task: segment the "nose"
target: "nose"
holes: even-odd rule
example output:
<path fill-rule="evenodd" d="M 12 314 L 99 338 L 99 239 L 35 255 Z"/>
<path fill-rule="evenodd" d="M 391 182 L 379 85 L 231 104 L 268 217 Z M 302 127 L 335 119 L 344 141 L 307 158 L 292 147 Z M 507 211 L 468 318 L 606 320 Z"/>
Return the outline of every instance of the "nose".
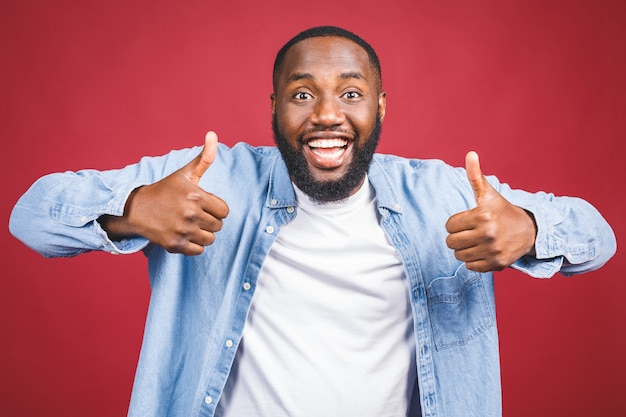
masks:
<path fill-rule="evenodd" d="M 335 97 L 322 97 L 316 103 L 311 116 L 311 123 L 318 126 L 329 127 L 337 126 L 343 124 L 345 120 L 345 115 L 341 107 L 341 103 Z"/>

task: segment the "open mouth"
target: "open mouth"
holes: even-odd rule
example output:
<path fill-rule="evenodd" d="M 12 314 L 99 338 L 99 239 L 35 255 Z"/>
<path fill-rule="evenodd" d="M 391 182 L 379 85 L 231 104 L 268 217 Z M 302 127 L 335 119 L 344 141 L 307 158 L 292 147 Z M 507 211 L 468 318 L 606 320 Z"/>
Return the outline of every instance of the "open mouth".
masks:
<path fill-rule="evenodd" d="M 302 137 L 303 148 L 303 152 L 311 170 L 316 171 L 318 175 L 336 175 L 346 170 L 352 158 L 352 148 L 354 145 L 354 135 L 346 132 L 331 130 L 309 132 Z"/>
<path fill-rule="evenodd" d="M 348 141 L 344 139 L 338 138 L 334 138 L 330 139 L 314 139 L 310 140 L 307 144 L 311 151 L 313 153 L 321 158 L 328 159 L 335 159 L 340 157 L 347 149 Z"/>

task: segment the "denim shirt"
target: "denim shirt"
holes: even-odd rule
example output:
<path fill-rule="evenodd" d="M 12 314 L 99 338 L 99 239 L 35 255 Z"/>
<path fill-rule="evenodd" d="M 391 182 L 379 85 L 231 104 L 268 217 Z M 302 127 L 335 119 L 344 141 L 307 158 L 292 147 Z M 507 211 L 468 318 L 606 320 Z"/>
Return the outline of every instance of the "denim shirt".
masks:
<path fill-rule="evenodd" d="M 220 144 L 217 158 L 199 182 L 201 187 L 225 200 L 231 210 L 214 242 L 199 256 L 172 254 L 140 237 L 112 242 L 96 220 L 103 214 L 122 215 L 126 199 L 133 189 L 159 180 L 185 165 L 199 153 L 199 148 L 174 151 L 162 157 L 145 157 L 138 163 L 119 170 L 70 172 L 47 175 L 36 182 L 15 206 L 9 225 L 13 234 L 46 257 L 68 257 L 96 249 L 121 254 L 143 251 L 148 258 L 151 298 L 128 416 L 213 416 L 238 347 L 263 261 L 282 226 L 294 219 L 298 212 L 290 177 L 277 149 L 239 144 L 231 148 Z M 492 273 L 470 272 L 446 245 L 446 222 L 453 214 L 475 207 L 475 199 L 464 170 L 438 162 L 375 154 L 368 175 L 376 194 L 381 226 L 403 262 L 409 285 L 414 325 L 418 387 L 412 401 L 423 416 L 489 417 L 501 415 L 500 371 Z M 592 206 L 580 199 L 514 190 L 489 176 L 490 183 L 509 201 L 533 213 L 537 225 L 536 256 L 520 258 L 512 267 L 535 277 L 549 277 L 558 272 L 569 275 L 600 268 L 617 249 L 612 230 Z"/>

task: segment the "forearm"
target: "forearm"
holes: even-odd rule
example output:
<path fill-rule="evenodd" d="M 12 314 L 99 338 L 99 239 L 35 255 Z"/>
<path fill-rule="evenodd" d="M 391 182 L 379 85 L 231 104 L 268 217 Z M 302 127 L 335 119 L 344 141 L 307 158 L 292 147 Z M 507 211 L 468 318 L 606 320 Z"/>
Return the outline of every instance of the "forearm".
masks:
<path fill-rule="evenodd" d="M 94 171 L 83 171 L 77 173 L 71 172 L 51 174 L 41 178 L 19 199 L 11 214 L 9 227 L 12 234 L 31 248 L 46 257 L 68 257 L 95 250 L 119 253 L 128 253 L 138 251 L 147 244 L 140 239 L 124 239 L 114 243 L 96 220 L 105 214 L 122 215 L 127 195 L 132 191 L 132 185 L 111 190 L 103 179 L 102 174 Z"/>
<path fill-rule="evenodd" d="M 135 238 L 140 236 L 133 224 L 129 221 L 128 212 L 128 208 L 139 189 L 138 188 L 131 191 L 124 207 L 124 211 L 122 215 L 115 215 L 105 214 L 99 217 L 97 221 L 110 239 L 114 241 L 120 241 L 124 239 Z"/>
<path fill-rule="evenodd" d="M 567 276 L 596 270 L 606 263 L 614 254 L 616 250 L 616 240 L 613 230 L 597 210 L 590 204 L 582 199 L 570 197 L 557 197 L 547 204 L 541 204 L 527 208 L 533 213 L 538 225 L 538 232 L 535 245 L 535 258 L 541 260 L 545 259 L 562 258 L 560 272 Z"/>
<path fill-rule="evenodd" d="M 11 215 L 9 228 L 12 234 L 34 250 L 47 257 L 63 257 L 74 256 L 84 252 L 96 250 L 119 253 L 131 253 L 140 250 L 149 243 L 146 239 L 135 237 L 133 233 L 120 233 L 113 225 L 112 236 L 108 235 L 106 230 L 111 224 L 104 228 L 98 220 L 108 216 L 118 217 L 123 216 L 128 199 L 136 188 L 156 182 L 182 166 L 197 154 L 197 149 L 180 150 L 161 157 L 145 157 L 138 163 L 117 170 L 101 171 L 88 170 L 50 174 L 37 180 L 16 204 Z"/>
<path fill-rule="evenodd" d="M 567 276 L 591 271 L 599 268 L 611 258 L 616 250 L 615 236 L 611 228 L 595 207 L 580 198 L 572 197 L 557 197 L 552 194 L 543 192 L 531 193 L 526 191 L 510 188 L 506 183 L 499 183 L 496 177 L 491 176 L 487 179 L 505 199 L 529 213 L 533 219 L 536 232 L 535 244 L 532 250 L 510 266 L 535 277 L 548 278 L 559 272 Z"/>
<path fill-rule="evenodd" d="M 556 197 L 550 194 L 542 193 L 531 194 L 520 191 L 513 191 L 510 197 L 515 203 L 531 214 L 536 226 L 536 237 L 533 251 L 515 262 L 512 267 L 523 271 L 534 277 L 549 277 L 559 272 L 567 276 L 592 271 L 601 267 L 612 257 L 616 250 L 615 236 L 611 228 L 598 211 L 589 203 L 581 199 L 573 197 Z"/>

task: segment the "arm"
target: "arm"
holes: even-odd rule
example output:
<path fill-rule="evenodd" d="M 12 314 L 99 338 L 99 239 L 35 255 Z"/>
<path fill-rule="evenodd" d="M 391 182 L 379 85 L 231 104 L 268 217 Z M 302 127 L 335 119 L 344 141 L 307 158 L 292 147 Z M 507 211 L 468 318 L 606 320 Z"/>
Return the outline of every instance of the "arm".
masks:
<path fill-rule="evenodd" d="M 616 251 L 615 237 L 610 227 L 593 206 L 580 199 L 567 197 L 555 197 L 542 193 L 534 194 L 513 190 L 496 183 L 498 190 L 482 175 L 477 155 L 471 151 L 466 157 L 466 172 L 476 200 L 476 208 L 451 216 L 446 225 L 449 235 L 447 241 L 448 246 L 455 251 L 455 256 L 466 264 L 468 268 L 479 272 L 496 271 L 511 266 L 534 276 L 548 277 L 559 271 L 567 276 L 600 268 Z"/>
<path fill-rule="evenodd" d="M 616 239 L 612 229 L 598 211 L 589 203 L 579 198 L 569 197 L 558 197 L 543 194 L 548 201 L 540 203 L 536 202 L 516 201 L 514 196 L 510 199 L 532 213 L 537 225 L 537 233 L 534 253 L 520 258 L 511 267 L 541 278 L 559 272 L 567 276 L 593 271 L 603 266 L 616 252 Z"/>
<path fill-rule="evenodd" d="M 212 132 L 208 132 L 203 150 L 196 158 L 179 170 L 155 183 L 138 188 L 132 191 L 126 203 L 122 216 L 104 215 L 97 220 L 110 237 L 117 240 L 127 237 L 141 236 L 173 253 L 182 253 L 186 255 L 196 255 L 202 253 L 205 247 L 213 243 L 215 239 L 214 233 L 222 228 L 222 219 L 228 215 L 228 207 L 223 200 L 201 189 L 198 185 L 199 180 L 213 162 L 217 153 L 217 136 Z"/>
<path fill-rule="evenodd" d="M 118 253 L 131 253 L 140 250 L 150 242 L 160 245 L 173 252 L 179 252 L 191 255 L 201 253 L 204 246 L 213 242 L 213 233 L 221 228 L 221 220 L 228 212 L 227 205 L 220 199 L 204 191 L 196 184 L 215 157 L 217 142 L 216 134 L 209 132 L 204 148 L 198 156 L 178 171 L 168 172 L 170 165 L 179 166 L 189 151 L 175 152 L 160 158 L 147 158 L 140 163 L 118 170 L 100 172 L 91 170 L 53 174 L 40 179 L 20 198 L 11 215 L 10 228 L 12 233 L 30 247 L 47 257 L 62 256 L 74 256 L 87 251 L 102 250 Z"/>

